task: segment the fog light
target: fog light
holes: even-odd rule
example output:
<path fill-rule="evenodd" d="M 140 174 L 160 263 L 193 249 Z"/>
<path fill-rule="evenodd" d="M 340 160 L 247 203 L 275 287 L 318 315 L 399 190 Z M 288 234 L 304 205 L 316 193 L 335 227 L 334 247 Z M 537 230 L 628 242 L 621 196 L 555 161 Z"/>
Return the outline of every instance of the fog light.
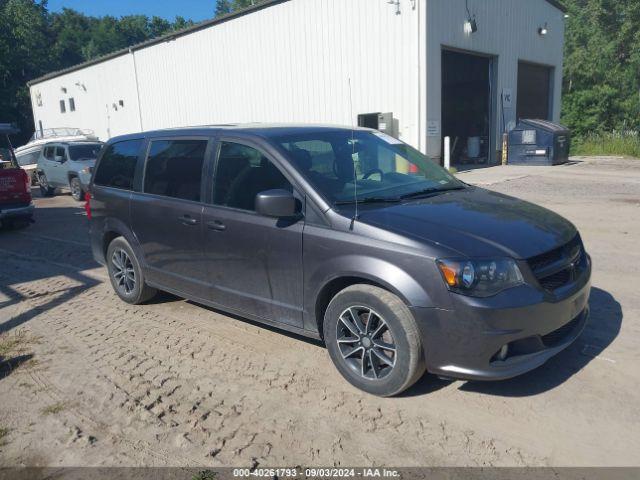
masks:
<path fill-rule="evenodd" d="M 495 357 L 496 359 L 500 361 L 504 361 L 507 357 L 509 352 L 509 347 L 508 345 L 504 345 Z"/>

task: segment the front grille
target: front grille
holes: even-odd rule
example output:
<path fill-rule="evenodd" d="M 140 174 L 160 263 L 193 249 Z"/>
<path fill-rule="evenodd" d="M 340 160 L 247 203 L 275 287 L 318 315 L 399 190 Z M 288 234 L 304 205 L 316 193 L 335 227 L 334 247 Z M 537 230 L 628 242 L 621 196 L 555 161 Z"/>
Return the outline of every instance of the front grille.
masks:
<path fill-rule="evenodd" d="M 546 347 L 551 348 L 562 344 L 573 332 L 580 322 L 582 316 L 578 316 L 573 320 L 556 330 L 542 337 L 542 341 Z"/>
<path fill-rule="evenodd" d="M 568 268 L 547 277 L 540 279 L 539 282 L 545 290 L 554 291 L 569 283 L 571 280 L 571 270 Z"/>
<path fill-rule="evenodd" d="M 583 272 L 587 267 L 587 257 L 580 236 L 576 235 L 574 239 L 560 247 L 532 258 L 528 260 L 528 263 L 541 286 L 546 290 L 552 292 L 575 281 Z"/>

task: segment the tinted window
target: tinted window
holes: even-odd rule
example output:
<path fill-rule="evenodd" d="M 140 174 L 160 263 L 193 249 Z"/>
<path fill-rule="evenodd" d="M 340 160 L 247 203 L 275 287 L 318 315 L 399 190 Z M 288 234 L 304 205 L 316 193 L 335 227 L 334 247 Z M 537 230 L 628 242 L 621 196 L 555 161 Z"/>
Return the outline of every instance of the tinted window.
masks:
<path fill-rule="evenodd" d="M 94 184 L 129 190 L 133 189 L 133 182 L 138 154 L 144 140 L 131 140 L 112 144 L 107 149 L 99 163 L 95 176 Z"/>
<path fill-rule="evenodd" d="M 55 156 L 57 157 L 61 157 L 62 159 L 66 159 L 66 155 L 64 147 L 56 147 L 55 152 Z"/>
<path fill-rule="evenodd" d="M 98 154 L 102 148 L 102 144 L 84 144 L 82 145 L 71 145 L 68 147 L 69 155 L 72 160 L 76 160 L 93 159 L 97 158 Z"/>
<path fill-rule="evenodd" d="M 330 131 L 320 131 L 288 136 L 275 139 L 284 149 L 291 161 L 328 200 L 334 203 L 353 202 L 357 193 L 358 200 L 380 200 L 397 201 L 426 192 L 441 191 L 463 188 L 463 184 L 420 152 L 392 137 L 376 132 L 340 130 Z"/>
<path fill-rule="evenodd" d="M 64 100 L 60 100 L 60 109 L 61 113 L 65 113 L 66 111 L 65 102 Z"/>
<path fill-rule="evenodd" d="M 153 194 L 194 201 L 200 201 L 202 171 L 207 145 L 207 140 L 159 140 L 152 142 L 146 165 L 144 192 Z"/>
<path fill-rule="evenodd" d="M 75 111 L 75 102 L 74 98 L 69 98 L 69 107 L 70 111 Z"/>
<path fill-rule="evenodd" d="M 44 157 L 50 160 L 53 160 L 54 156 L 54 152 L 55 148 L 53 147 L 46 147 L 44 151 Z"/>
<path fill-rule="evenodd" d="M 249 146 L 227 142 L 221 142 L 215 177 L 214 194 L 214 204 L 251 211 L 255 211 L 255 198 L 258 193 L 272 189 L 284 189 L 292 191 L 292 186 L 272 162 L 259 151 Z"/>

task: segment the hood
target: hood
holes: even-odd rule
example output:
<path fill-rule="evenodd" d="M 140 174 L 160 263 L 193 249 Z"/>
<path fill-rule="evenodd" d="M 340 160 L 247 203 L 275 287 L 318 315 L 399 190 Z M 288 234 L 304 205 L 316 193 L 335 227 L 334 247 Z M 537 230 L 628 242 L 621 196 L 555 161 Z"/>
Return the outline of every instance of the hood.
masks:
<path fill-rule="evenodd" d="M 454 254 L 473 257 L 507 256 L 518 259 L 526 259 L 547 252 L 572 240 L 577 232 L 575 227 L 567 220 L 555 213 L 531 203 L 476 187 L 468 187 L 463 190 L 446 192 L 426 199 L 413 201 L 378 209 L 363 210 L 359 218 L 361 222 L 417 239 L 430 242 L 455 251 Z"/>

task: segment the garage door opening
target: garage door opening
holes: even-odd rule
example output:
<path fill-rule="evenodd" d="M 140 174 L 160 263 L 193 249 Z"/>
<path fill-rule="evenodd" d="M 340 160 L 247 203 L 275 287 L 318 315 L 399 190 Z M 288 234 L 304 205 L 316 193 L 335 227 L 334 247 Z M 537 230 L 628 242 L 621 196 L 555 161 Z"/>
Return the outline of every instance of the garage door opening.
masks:
<path fill-rule="evenodd" d="M 517 119 L 532 119 L 551 120 L 551 90 L 552 68 L 520 61 L 518 67 Z"/>
<path fill-rule="evenodd" d="M 443 137 L 451 137 L 451 163 L 457 167 L 490 165 L 492 114 L 491 108 L 493 59 L 489 57 L 445 50 L 442 53 L 442 129 Z"/>

